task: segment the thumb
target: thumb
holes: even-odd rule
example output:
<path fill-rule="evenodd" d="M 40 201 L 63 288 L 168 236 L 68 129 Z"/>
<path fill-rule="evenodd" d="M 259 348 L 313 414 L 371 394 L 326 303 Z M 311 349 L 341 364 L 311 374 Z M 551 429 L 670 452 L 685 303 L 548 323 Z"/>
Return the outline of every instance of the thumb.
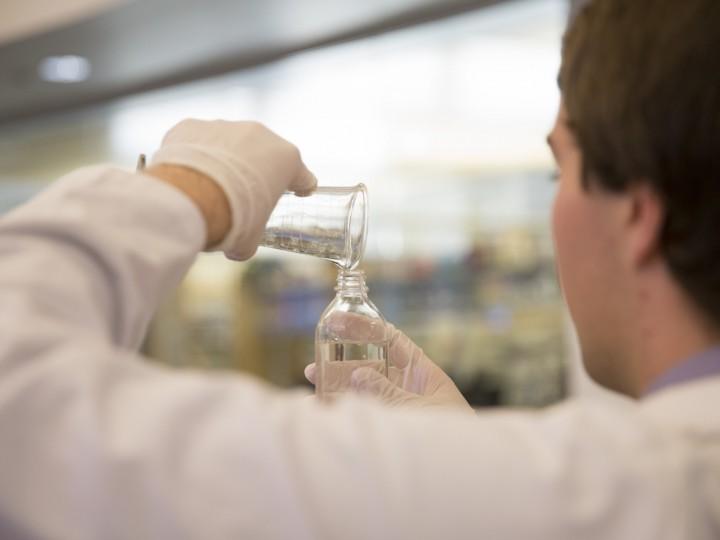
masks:
<path fill-rule="evenodd" d="M 307 380 L 314 385 L 316 384 L 316 364 L 313 362 L 309 364 L 304 368 L 304 375 Z"/>
<path fill-rule="evenodd" d="M 300 169 L 296 177 L 289 187 L 290 190 L 294 191 L 297 196 L 305 196 L 310 195 L 317 186 L 317 180 L 314 174 L 308 170 L 304 163 L 301 162 Z"/>

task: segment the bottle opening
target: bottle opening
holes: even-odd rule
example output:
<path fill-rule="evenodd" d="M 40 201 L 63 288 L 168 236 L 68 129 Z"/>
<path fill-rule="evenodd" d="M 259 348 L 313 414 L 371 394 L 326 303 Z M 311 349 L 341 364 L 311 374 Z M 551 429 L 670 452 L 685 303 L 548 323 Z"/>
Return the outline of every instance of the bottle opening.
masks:
<path fill-rule="evenodd" d="M 359 293 L 363 294 L 367 293 L 368 289 L 365 282 L 365 275 L 363 271 L 359 270 L 340 269 L 338 273 L 337 282 L 335 290 L 338 292 L 355 293 Z"/>

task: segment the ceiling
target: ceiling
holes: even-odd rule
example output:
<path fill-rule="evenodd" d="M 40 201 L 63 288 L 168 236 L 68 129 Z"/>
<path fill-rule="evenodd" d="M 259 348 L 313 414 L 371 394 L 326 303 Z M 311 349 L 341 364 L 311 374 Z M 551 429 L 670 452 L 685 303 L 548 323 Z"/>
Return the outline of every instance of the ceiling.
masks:
<path fill-rule="evenodd" d="M 60 2 L 53 0 L 2 0 L 2 17 L 0 17 L 0 45 L 36 34 L 67 25 L 95 15 L 107 9 L 112 5 L 130 1 L 128 0 L 64 0 Z"/>
<path fill-rule="evenodd" d="M 0 24 L 0 124 L 15 123 L 35 117 L 109 100 L 117 97 L 232 71 L 274 60 L 298 51 L 375 34 L 480 8 L 503 0 L 165 0 L 76 0 L 60 3 L 43 0 L 23 0 L 24 10 L 18 0 L 11 0 L 8 5 L 16 11 L 3 6 L 4 22 Z M 42 81 L 38 75 L 38 64 L 47 56 L 69 54 L 82 56 L 90 60 L 90 77 L 81 83 L 63 84 Z M 27 17 L 28 12 L 44 10 L 42 16 Z M 47 6 L 66 6 L 64 11 Z"/>

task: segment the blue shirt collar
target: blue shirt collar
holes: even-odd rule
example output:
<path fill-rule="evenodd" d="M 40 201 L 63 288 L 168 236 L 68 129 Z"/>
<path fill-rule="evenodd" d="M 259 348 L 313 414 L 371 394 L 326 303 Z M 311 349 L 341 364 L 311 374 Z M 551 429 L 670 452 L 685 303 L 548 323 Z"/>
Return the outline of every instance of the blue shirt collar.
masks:
<path fill-rule="evenodd" d="M 715 376 L 720 376 L 720 346 L 716 346 L 696 355 L 677 365 L 656 378 L 646 391 L 644 396 L 647 396 L 665 388 L 697 379 Z"/>

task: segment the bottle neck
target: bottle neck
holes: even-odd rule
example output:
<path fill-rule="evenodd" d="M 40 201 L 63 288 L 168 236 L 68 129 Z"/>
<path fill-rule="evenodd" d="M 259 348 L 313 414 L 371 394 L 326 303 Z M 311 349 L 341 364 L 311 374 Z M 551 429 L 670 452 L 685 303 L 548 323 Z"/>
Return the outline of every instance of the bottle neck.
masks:
<path fill-rule="evenodd" d="M 363 271 L 357 270 L 352 270 L 340 269 L 338 273 L 337 282 L 335 289 L 338 296 L 366 296 L 368 289 L 365 283 L 365 276 Z"/>

